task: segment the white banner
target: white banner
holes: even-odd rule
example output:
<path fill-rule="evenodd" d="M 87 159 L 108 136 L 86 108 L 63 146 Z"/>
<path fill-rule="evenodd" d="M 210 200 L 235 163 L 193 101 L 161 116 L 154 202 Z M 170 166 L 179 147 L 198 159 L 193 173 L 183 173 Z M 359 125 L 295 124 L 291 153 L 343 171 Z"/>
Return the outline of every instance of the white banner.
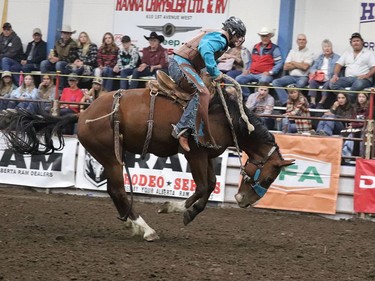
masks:
<path fill-rule="evenodd" d="M 372 1 L 360 1 L 358 2 L 360 10 L 360 16 L 359 20 L 360 26 L 360 30 L 361 35 L 365 42 L 364 43 L 364 47 L 367 48 L 372 51 L 375 51 L 375 36 L 374 32 L 375 26 L 375 0 L 370 0 Z"/>
<path fill-rule="evenodd" d="M 0 135 L 0 182 L 3 184 L 19 185 L 44 188 L 57 188 L 74 186 L 74 177 L 77 143 L 77 139 L 66 137 L 65 140 L 65 146 L 63 150 L 49 155 L 23 155 L 15 153 L 10 149 L 7 148 L 5 138 L 1 132 Z"/>
<path fill-rule="evenodd" d="M 195 190 L 195 183 L 189 170 L 189 167 L 186 158 L 181 154 L 174 155 L 170 157 L 158 157 L 148 153 L 143 161 L 139 155 L 129 154 L 126 155 L 126 162 L 129 168 L 131 176 L 134 192 L 143 194 L 176 197 L 187 198 L 193 194 Z M 106 180 L 103 171 L 103 167 L 79 144 L 77 166 L 76 183 L 76 187 L 84 189 L 97 190 L 106 190 Z M 226 169 L 228 158 L 228 151 L 225 151 L 216 161 L 215 170 L 217 178 L 217 182 L 216 187 L 209 200 L 224 202 Z M 129 180 L 124 168 L 125 188 L 128 193 L 130 191 Z"/>
<path fill-rule="evenodd" d="M 132 40 L 132 42 L 141 49 L 150 45 L 144 36 L 148 37 L 153 30 L 166 38 L 162 45 L 164 48 L 168 49 L 170 53 L 187 40 L 193 37 L 202 29 L 221 29 L 223 22 L 228 18 L 229 4 L 230 0 L 173 0 L 163 1 L 145 0 L 141 1 L 137 0 L 116 0 L 115 6 L 113 30 L 117 45 L 120 45 L 122 36 L 127 34 Z"/>

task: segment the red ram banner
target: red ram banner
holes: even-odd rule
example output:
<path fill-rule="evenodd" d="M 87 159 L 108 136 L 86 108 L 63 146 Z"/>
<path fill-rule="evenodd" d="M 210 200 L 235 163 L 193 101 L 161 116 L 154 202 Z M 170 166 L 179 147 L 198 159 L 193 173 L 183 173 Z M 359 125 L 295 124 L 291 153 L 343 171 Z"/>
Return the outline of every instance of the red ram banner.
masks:
<path fill-rule="evenodd" d="M 375 213 L 375 160 L 361 159 L 357 159 L 356 162 L 355 185 L 354 190 L 354 211 L 360 213 Z"/>

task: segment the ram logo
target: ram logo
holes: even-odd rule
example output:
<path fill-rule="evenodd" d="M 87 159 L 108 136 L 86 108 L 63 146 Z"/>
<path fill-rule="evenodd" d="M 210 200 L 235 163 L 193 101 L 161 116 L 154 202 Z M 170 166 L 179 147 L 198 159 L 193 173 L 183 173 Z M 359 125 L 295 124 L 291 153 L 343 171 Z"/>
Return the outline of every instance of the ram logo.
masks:
<path fill-rule="evenodd" d="M 92 184 L 96 186 L 97 187 L 99 187 L 103 185 L 107 182 L 107 180 L 104 174 L 104 169 L 102 165 L 90 154 L 86 151 L 85 152 L 84 171 L 84 175 L 87 180 Z"/>

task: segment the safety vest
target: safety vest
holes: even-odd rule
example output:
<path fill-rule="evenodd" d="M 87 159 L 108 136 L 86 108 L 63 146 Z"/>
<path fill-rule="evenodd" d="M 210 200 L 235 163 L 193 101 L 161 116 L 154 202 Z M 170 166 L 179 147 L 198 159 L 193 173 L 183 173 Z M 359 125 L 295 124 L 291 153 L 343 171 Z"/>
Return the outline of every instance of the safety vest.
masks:
<path fill-rule="evenodd" d="M 189 60 L 196 70 L 200 70 L 206 67 L 205 63 L 198 50 L 198 47 L 201 40 L 206 34 L 213 32 L 221 32 L 218 30 L 201 30 L 197 35 L 182 45 L 178 50 L 174 52 L 177 55 Z M 224 49 L 222 52 L 218 52 L 214 54 L 215 60 L 217 60 L 225 51 Z M 229 38 L 227 38 L 227 39 L 229 43 Z"/>

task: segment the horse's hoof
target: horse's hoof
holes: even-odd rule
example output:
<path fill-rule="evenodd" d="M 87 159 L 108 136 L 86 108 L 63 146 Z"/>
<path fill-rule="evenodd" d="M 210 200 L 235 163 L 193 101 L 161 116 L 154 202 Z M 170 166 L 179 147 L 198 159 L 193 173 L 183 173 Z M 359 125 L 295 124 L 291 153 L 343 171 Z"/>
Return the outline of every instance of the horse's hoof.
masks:
<path fill-rule="evenodd" d="M 165 204 L 164 202 L 160 208 L 159 207 L 158 213 L 167 213 L 169 212 L 170 202 L 165 202 Z"/>
<path fill-rule="evenodd" d="M 159 240 L 160 238 L 157 234 L 156 232 L 153 232 L 147 235 L 144 235 L 143 239 L 144 237 L 144 241 L 145 240 L 148 242 L 152 242 L 156 240 Z"/>
<path fill-rule="evenodd" d="M 187 225 L 193 220 L 190 215 L 189 211 L 185 211 L 183 215 L 183 222 L 185 226 Z"/>

